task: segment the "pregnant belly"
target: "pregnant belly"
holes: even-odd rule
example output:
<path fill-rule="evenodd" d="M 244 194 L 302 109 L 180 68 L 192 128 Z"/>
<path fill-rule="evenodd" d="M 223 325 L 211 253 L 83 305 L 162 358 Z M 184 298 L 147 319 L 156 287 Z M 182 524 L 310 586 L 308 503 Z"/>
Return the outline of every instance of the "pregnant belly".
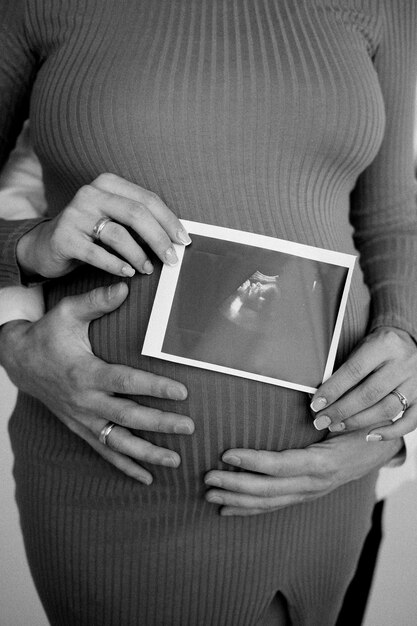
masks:
<path fill-rule="evenodd" d="M 195 421 L 195 433 L 191 436 L 168 435 L 161 433 L 139 432 L 140 436 L 154 443 L 177 451 L 182 459 L 181 468 L 174 470 L 154 466 L 148 467 L 160 484 L 172 484 L 173 479 L 186 490 L 191 488 L 201 489 L 201 476 L 206 470 L 224 467 L 220 457 L 224 451 L 232 447 L 278 450 L 305 446 L 321 439 L 324 435 L 313 428 L 308 395 L 297 391 L 210 371 L 142 356 L 141 349 L 160 272 L 156 271 L 152 277 L 138 275 L 129 281 L 129 297 L 119 309 L 91 323 L 90 328 L 90 339 L 93 351 L 99 357 L 110 363 L 120 363 L 168 377 L 183 382 L 188 389 L 188 399 L 182 402 L 178 402 L 147 397 L 134 397 L 139 404 L 188 415 Z M 45 288 L 47 307 L 51 308 L 64 296 L 85 292 L 100 285 L 107 285 L 118 280 L 94 269 L 83 268 L 56 284 L 52 282 Z"/>

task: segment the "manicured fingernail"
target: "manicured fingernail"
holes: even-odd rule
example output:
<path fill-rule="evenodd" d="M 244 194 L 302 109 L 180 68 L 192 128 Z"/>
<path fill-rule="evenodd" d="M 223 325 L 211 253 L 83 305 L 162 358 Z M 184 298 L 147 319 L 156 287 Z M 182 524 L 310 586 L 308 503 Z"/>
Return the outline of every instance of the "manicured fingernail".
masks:
<path fill-rule="evenodd" d="M 175 468 L 179 466 L 179 461 L 178 459 L 174 457 L 168 456 L 169 457 L 164 457 L 162 460 L 163 465 Z"/>
<path fill-rule="evenodd" d="M 184 434 L 189 435 L 193 433 L 193 428 L 191 424 L 187 422 L 180 422 L 174 426 L 174 433 L 177 434 Z"/>
<path fill-rule="evenodd" d="M 221 486 L 221 481 L 218 477 L 214 476 L 211 476 L 205 479 L 205 484 L 212 486 L 219 487 Z"/>
<path fill-rule="evenodd" d="M 329 431 L 332 432 L 341 432 L 345 430 L 346 428 L 346 426 L 344 422 L 342 422 L 338 423 L 329 425 Z"/>
<path fill-rule="evenodd" d="M 135 272 L 134 267 L 133 269 L 130 265 L 126 265 L 122 267 L 121 273 L 125 276 L 130 277 L 134 276 Z"/>
<path fill-rule="evenodd" d="M 207 498 L 208 501 L 212 503 L 221 504 L 223 503 L 223 499 L 220 496 L 216 495 L 208 495 Z"/>
<path fill-rule="evenodd" d="M 184 400 L 187 396 L 187 391 L 186 389 L 181 387 L 172 386 L 167 388 L 167 394 L 170 399 L 177 400 Z"/>
<path fill-rule="evenodd" d="M 323 397 L 318 397 L 310 404 L 310 408 L 315 412 L 317 412 L 323 409 L 327 404 L 327 399 Z"/>
<path fill-rule="evenodd" d="M 177 233 L 177 237 L 179 241 L 185 245 L 187 245 L 191 244 L 192 241 L 187 232 L 183 230 L 178 230 Z"/>
<path fill-rule="evenodd" d="M 152 263 L 148 260 L 144 263 L 143 268 L 143 272 L 148 275 L 152 273 L 154 268 L 153 267 Z"/>
<path fill-rule="evenodd" d="M 317 418 L 313 421 L 314 427 L 318 430 L 322 430 L 326 428 L 331 424 L 331 418 L 325 415 L 322 415 Z"/>
<path fill-rule="evenodd" d="M 178 258 L 174 249 L 175 248 L 170 247 L 165 253 L 164 257 L 167 264 L 173 266 L 171 265 L 175 265 L 178 261 Z"/>
<path fill-rule="evenodd" d="M 373 442 L 382 441 L 383 438 L 382 435 L 381 435 L 377 433 L 371 433 L 366 436 L 366 441 L 369 442 Z"/>
<path fill-rule="evenodd" d="M 226 463 L 231 464 L 236 466 L 240 466 L 241 464 L 241 458 L 238 457 L 233 455 L 226 454 L 222 456 L 222 460 Z"/>

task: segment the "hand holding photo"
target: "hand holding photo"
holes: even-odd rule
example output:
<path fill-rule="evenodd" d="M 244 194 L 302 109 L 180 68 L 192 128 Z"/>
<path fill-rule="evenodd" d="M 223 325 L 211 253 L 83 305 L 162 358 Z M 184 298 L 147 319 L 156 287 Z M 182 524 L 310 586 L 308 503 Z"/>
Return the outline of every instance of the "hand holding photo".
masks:
<path fill-rule="evenodd" d="M 189 247 L 177 247 L 178 265 L 163 267 L 141 354 L 312 393 L 332 372 L 355 260 L 354 256 L 256 234 L 183 220 L 184 226 L 193 238 Z"/>

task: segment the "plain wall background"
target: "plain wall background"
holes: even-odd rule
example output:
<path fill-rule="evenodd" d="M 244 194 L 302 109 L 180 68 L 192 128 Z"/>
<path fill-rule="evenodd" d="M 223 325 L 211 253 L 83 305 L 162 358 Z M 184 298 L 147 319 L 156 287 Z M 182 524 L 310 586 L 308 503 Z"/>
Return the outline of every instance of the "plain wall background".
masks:
<path fill-rule="evenodd" d="M 417 481 L 405 485 L 396 493 L 389 497 L 385 510 L 385 538 L 382 548 L 364 626 L 415 626 L 417 622 L 417 531 Z M 14 484 L 12 476 L 12 456 L 7 429 L 7 423 L 14 404 L 16 391 L 0 367 L 0 468 L 1 472 L 0 493 L 0 626 L 47 626 L 48 623 L 37 595 L 27 566 L 14 496 Z"/>

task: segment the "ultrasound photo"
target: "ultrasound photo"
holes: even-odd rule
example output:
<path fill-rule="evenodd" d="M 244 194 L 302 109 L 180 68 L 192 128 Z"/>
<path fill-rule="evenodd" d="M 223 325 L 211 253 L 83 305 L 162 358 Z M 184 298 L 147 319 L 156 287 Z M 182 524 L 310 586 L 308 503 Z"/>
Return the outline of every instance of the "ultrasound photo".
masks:
<path fill-rule="evenodd" d="M 184 221 L 192 239 L 192 245 L 180 249 L 183 254 L 178 266 L 163 268 L 142 353 L 160 358 L 311 392 L 331 373 L 355 257 L 268 237 Z"/>

